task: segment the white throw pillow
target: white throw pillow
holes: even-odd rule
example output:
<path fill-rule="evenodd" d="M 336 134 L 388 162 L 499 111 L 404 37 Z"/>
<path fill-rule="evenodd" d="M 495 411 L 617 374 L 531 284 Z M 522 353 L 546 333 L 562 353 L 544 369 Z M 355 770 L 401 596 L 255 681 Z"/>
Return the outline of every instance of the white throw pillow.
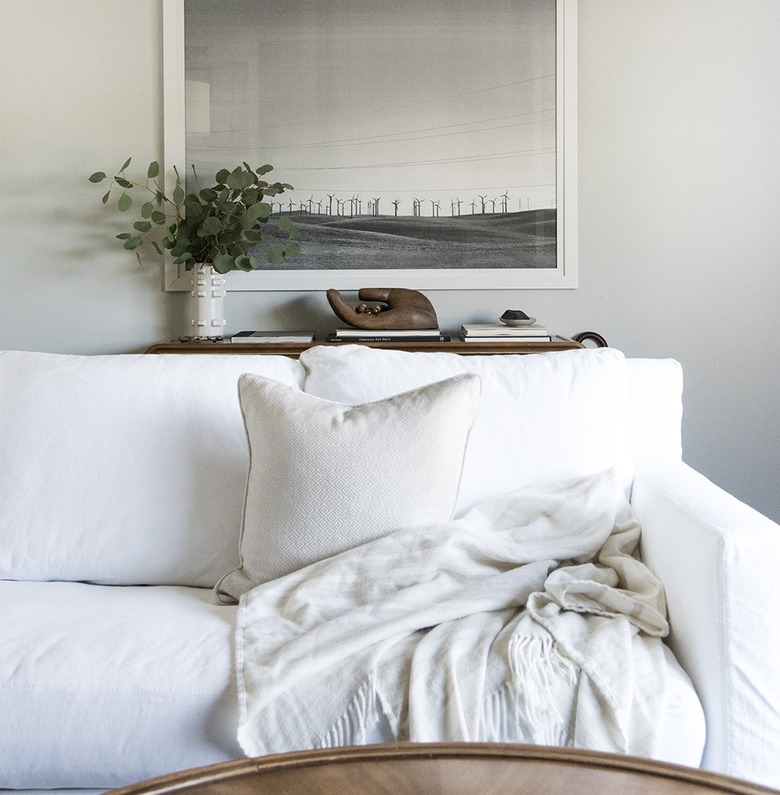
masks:
<path fill-rule="evenodd" d="M 244 375 L 239 380 L 239 398 L 245 422 L 250 458 L 240 546 L 241 565 L 223 577 L 216 589 L 221 599 L 234 600 L 255 586 L 401 528 L 450 520 L 456 503 L 465 448 L 479 401 L 481 380 L 474 374 L 464 374 L 370 404 L 353 406 L 324 400 L 263 377 Z"/>
<path fill-rule="evenodd" d="M 586 349 L 531 355 L 504 354 L 487 356 L 381 350 L 358 345 L 337 346 L 316 346 L 305 351 L 300 358 L 306 372 L 304 392 L 330 400 L 355 403 L 372 401 L 464 372 L 478 373 L 482 382 L 481 400 L 464 462 L 462 482 L 455 516 L 460 516 L 479 502 L 535 483 L 592 474 L 618 466 L 628 489 L 631 478 L 628 369 L 623 354 L 613 349 Z"/>

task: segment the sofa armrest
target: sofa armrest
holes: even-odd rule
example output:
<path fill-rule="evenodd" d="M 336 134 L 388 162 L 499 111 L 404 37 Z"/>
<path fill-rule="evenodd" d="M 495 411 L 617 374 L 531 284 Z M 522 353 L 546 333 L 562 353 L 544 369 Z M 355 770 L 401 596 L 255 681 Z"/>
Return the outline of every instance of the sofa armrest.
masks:
<path fill-rule="evenodd" d="M 780 649 L 780 576 L 776 568 L 780 559 L 780 527 L 709 481 L 684 463 L 667 455 L 637 459 L 631 503 L 643 528 L 642 557 L 665 585 L 671 626 L 670 646 L 692 681 L 703 704 L 707 727 L 707 740 L 702 767 L 780 788 Z"/>

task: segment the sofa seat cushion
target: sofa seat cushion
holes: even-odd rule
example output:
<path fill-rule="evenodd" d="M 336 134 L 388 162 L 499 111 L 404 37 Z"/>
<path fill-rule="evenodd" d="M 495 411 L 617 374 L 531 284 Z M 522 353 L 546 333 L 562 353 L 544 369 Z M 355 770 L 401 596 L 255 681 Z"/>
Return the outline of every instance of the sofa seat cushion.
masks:
<path fill-rule="evenodd" d="M 461 373 L 477 373 L 483 382 L 480 404 L 467 447 L 456 516 L 488 498 L 540 482 L 594 474 L 617 465 L 625 475 L 626 488 L 630 485 L 629 383 L 625 357 L 613 349 L 579 350 L 541 355 L 461 356 L 449 353 L 411 353 L 350 345 L 342 347 L 317 346 L 304 351 L 300 360 L 306 371 L 304 392 L 338 402 L 370 402 Z"/>
<path fill-rule="evenodd" d="M 169 773 L 243 756 L 236 738 L 238 713 L 233 642 L 236 607 L 216 604 L 209 590 L 174 586 L 121 587 L 71 583 L 0 582 L 0 727 L 0 789 L 111 788 Z M 671 654 L 667 654 L 668 684 L 661 736 L 661 759 L 696 766 L 704 744 L 703 713 L 690 682 Z M 378 714 L 365 743 L 393 742 L 386 720 Z"/>
<path fill-rule="evenodd" d="M 120 587 L 70 583 L 29 583 L 0 581 L 0 788 L 115 787 L 181 769 L 236 758 L 242 755 L 235 738 L 238 714 L 233 665 L 234 608 L 216 604 L 209 590 L 174 586 Z"/>
<path fill-rule="evenodd" d="M 248 459 L 237 394 L 237 380 L 244 371 L 265 375 L 298 389 L 304 373 L 297 361 L 277 356 L 205 355 L 154 355 L 76 356 L 22 352 L 0 352 L 0 547 L 0 578 L 24 580 L 86 580 L 110 584 L 175 584 L 211 587 L 229 567 L 237 565 L 242 502 Z"/>

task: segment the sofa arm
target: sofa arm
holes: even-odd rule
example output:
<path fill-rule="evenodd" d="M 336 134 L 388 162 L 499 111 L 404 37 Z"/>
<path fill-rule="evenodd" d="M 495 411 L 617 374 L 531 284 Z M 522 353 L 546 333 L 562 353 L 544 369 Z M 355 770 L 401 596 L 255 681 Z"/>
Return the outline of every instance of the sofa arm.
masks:
<path fill-rule="evenodd" d="M 780 527 L 744 504 L 677 459 L 664 455 L 637 459 L 631 503 L 643 528 L 642 557 L 665 585 L 671 626 L 670 646 L 692 680 L 705 712 L 708 733 L 702 767 L 780 788 L 780 664 L 780 575 L 776 569 L 780 558 Z"/>

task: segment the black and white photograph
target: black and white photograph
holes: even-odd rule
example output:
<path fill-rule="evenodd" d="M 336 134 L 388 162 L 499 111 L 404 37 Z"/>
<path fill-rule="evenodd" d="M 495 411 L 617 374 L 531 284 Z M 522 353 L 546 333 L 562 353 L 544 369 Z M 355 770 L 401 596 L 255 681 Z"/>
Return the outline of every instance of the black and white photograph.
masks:
<path fill-rule="evenodd" d="M 227 163 L 274 166 L 265 179 L 294 186 L 272 200 L 271 225 L 282 217 L 290 218 L 300 234 L 301 253 L 282 265 L 291 273 L 354 274 L 359 277 L 402 275 L 405 281 L 498 277 L 495 287 L 510 283 L 520 271 L 556 276 L 563 272 L 562 200 L 560 9 L 556 0 L 496 0 L 487 8 L 466 2 L 400 0 L 392 4 L 351 0 L 275 4 L 261 0 L 230 0 L 217 5 L 207 0 L 184 0 L 184 45 L 186 104 L 186 163 L 204 185 Z"/>

